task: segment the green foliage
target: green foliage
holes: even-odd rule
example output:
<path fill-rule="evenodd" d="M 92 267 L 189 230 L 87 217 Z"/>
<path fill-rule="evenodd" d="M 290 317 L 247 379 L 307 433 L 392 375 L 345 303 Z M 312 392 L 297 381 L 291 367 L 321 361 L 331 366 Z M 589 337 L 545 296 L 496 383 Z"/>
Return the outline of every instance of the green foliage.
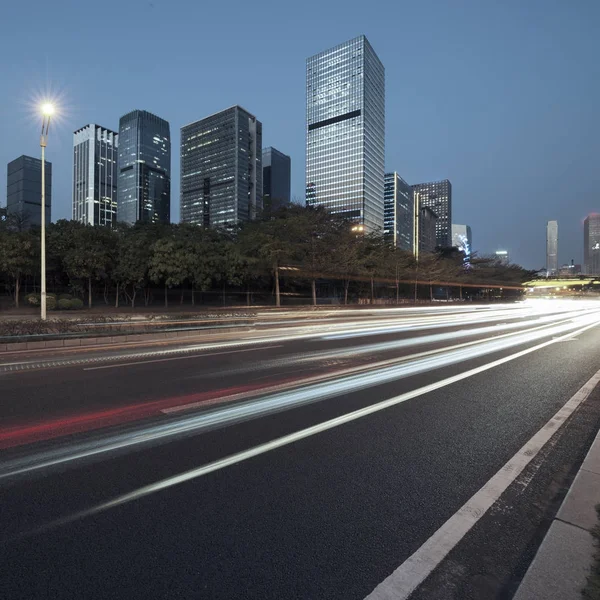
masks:
<path fill-rule="evenodd" d="M 58 309 L 61 310 L 68 310 L 72 308 L 72 303 L 70 299 L 63 298 L 59 298 L 58 301 Z"/>
<path fill-rule="evenodd" d="M 39 293 L 32 293 L 27 295 L 25 299 L 28 304 L 32 306 L 39 307 L 41 303 L 41 298 Z"/>
<path fill-rule="evenodd" d="M 394 249 L 377 234 L 363 234 L 345 220 L 322 209 L 291 205 L 258 220 L 233 229 L 211 230 L 191 225 L 119 224 L 114 228 L 93 227 L 63 219 L 47 227 L 47 284 L 49 289 L 69 289 L 73 294 L 61 294 L 58 300 L 73 301 L 73 295 L 85 297 L 90 304 L 94 289 L 103 289 L 105 300 L 116 290 L 118 299 L 124 295 L 132 307 L 140 295 L 148 302 L 152 285 L 196 291 L 218 290 L 224 293 L 227 286 L 241 287 L 249 293 L 254 288 L 273 291 L 278 299 L 280 285 L 306 290 L 310 284 L 316 302 L 315 284 L 320 278 L 343 282 L 346 299 L 351 284 L 364 295 L 378 283 L 394 290 L 398 296 L 401 283 L 417 280 L 432 287 L 438 282 L 479 285 L 517 286 L 531 278 L 531 273 L 515 265 L 504 266 L 492 257 L 472 257 L 470 269 L 465 268 L 461 254 L 451 250 L 421 255 L 416 262 L 410 253 Z M 0 229 L 0 279 L 18 303 L 22 281 L 39 288 L 39 230 L 24 231 L 4 226 Z M 25 301 L 31 306 L 39 306 L 39 298 L 30 294 Z M 66 311 L 66 303 L 59 303 L 59 307 Z"/>
<path fill-rule="evenodd" d="M 73 298 L 70 302 L 70 308 L 73 310 L 79 310 L 83 309 L 84 305 L 84 304 L 82 300 L 78 298 Z"/>
<path fill-rule="evenodd" d="M 46 300 L 46 309 L 49 310 L 55 310 L 57 307 L 57 301 L 56 296 L 52 295 L 47 295 Z"/>

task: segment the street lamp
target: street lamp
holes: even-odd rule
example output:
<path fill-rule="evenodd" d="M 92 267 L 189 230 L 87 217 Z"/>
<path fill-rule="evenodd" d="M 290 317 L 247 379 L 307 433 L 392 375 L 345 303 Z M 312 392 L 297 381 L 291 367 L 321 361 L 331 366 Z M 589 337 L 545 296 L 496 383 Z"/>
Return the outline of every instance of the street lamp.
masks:
<path fill-rule="evenodd" d="M 50 103 L 46 103 L 41 106 L 42 118 L 42 124 L 40 140 L 41 154 L 41 316 L 41 320 L 46 320 L 46 267 L 45 244 L 45 149 L 47 145 L 47 141 L 51 116 L 54 114 L 54 106 Z"/>

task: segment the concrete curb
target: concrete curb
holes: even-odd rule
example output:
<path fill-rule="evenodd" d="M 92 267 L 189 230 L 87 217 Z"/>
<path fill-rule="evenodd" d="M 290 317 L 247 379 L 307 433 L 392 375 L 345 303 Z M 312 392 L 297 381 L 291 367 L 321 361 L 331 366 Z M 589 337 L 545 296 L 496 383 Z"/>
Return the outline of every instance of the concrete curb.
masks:
<path fill-rule="evenodd" d="M 591 530 L 598 522 L 595 506 L 600 503 L 600 431 L 594 441 L 580 469 L 514 597 L 513 600 L 582 600 L 581 592 L 586 583 L 595 550 Z"/>

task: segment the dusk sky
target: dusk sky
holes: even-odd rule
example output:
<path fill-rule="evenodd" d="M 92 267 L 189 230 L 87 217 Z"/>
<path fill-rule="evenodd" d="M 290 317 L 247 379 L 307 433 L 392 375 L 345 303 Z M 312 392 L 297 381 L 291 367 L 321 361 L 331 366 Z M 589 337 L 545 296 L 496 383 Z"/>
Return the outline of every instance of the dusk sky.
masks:
<path fill-rule="evenodd" d="M 0 124 L 3 142 L 0 148 L 3 185 L 0 204 L 6 204 L 6 163 L 22 154 L 39 156 L 39 119 L 34 110 L 35 99 L 50 95 L 60 99 L 61 118 L 52 126 L 46 158 L 53 163 L 52 220 L 71 217 L 72 131 L 91 122 L 116 130 L 120 116 L 133 109 L 145 109 L 170 121 L 172 141 L 172 221 L 179 221 L 179 127 L 237 103 L 263 121 L 263 146 L 273 146 L 292 156 L 292 196 L 304 199 L 305 109 L 305 58 L 364 32 L 386 68 L 386 170 L 396 170 L 409 184 L 446 178 L 453 184 L 453 222 L 472 225 L 474 249 L 483 255 L 507 248 L 513 261 L 532 269 L 545 265 L 545 224 L 551 218 L 559 221 L 559 264 L 582 261 L 582 222 L 587 213 L 600 210 L 600 68 L 600 0 L 445 0 L 342 2 L 306 0 L 302 2 L 193 2 L 189 0 L 106 0 L 100 3 L 60 0 L 53 2 L 9 2 L 2 8 Z"/>

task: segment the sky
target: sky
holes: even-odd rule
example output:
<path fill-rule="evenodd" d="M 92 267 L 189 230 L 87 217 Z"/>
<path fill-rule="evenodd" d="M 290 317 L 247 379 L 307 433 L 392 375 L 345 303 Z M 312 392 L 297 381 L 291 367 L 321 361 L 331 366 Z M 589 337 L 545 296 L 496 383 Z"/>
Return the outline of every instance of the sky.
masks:
<path fill-rule="evenodd" d="M 59 0 L 50 3 L 34 0 L 3 5 L 3 26 L 0 38 L 0 165 L 24 154 L 39 156 L 39 121 L 35 104 L 48 95 L 58 99 L 60 114 L 50 132 L 46 158 L 53 163 L 52 220 L 71 217 L 72 132 L 91 122 L 116 130 L 120 116 L 134 109 L 145 109 L 170 121 L 172 142 L 172 221 L 179 221 L 179 127 L 238 103 L 263 122 L 263 146 L 273 146 L 292 156 L 292 197 L 304 199 L 305 136 L 305 61 L 308 56 L 365 33 L 386 69 L 386 171 L 396 171 L 411 184 L 448 178 L 453 184 L 453 222 L 472 226 L 474 250 L 484 255 L 506 248 L 512 261 L 537 270 L 545 265 L 545 229 L 547 220 L 559 221 L 559 263 L 582 263 L 583 220 L 588 213 L 600 210 L 600 68 L 600 0 L 460 0 L 280 1 L 104 0 L 100 3 Z"/>

